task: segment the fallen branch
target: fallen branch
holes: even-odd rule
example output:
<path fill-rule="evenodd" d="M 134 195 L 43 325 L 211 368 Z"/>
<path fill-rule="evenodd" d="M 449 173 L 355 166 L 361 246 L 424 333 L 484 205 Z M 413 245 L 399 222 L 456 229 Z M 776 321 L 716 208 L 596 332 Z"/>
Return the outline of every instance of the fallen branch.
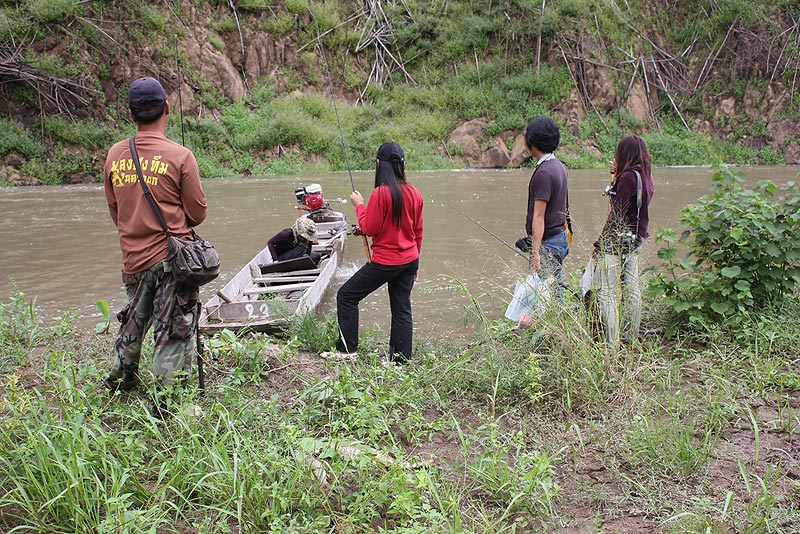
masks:
<path fill-rule="evenodd" d="M 665 93 L 670 101 L 674 109 L 678 115 L 686 129 L 691 132 L 691 130 L 672 97 L 670 92 L 663 79 L 658 68 L 653 60 L 651 59 L 655 71 L 659 80 L 662 89 Z"/>
<path fill-rule="evenodd" d="M 721 52 L 733 30 L 736 24 L 738 19 L 734 19 L 734 20 L 729 27 L 725 37 L 714 55 L 713 60 L 711 59 L 711 55 L 708 56 L 703 66 L 692 91 L 693 93 L 696 92 L 701 82 L 706 71 L 706 68 L 709 64 L 710 60 L 712 65 L 716 60 Z"/>
<path fill-rule="evenodd" d="M 6 44 L 0 46 L 0 79 L 2 83 L 13 82 L 23 82 L 32 88 L 41 100 L 50 104 L 59 112 L 74 118 L 73 111 L 77 105 L 84 106 L 90 106 L 92 101 L 86 94 L 100 95 L 100 91 L 86 85 L 82 82 L 69 78 L 61 77 L 38 67 L 26 60 L 21 51 L 30 47 L 13 47 Z"/>

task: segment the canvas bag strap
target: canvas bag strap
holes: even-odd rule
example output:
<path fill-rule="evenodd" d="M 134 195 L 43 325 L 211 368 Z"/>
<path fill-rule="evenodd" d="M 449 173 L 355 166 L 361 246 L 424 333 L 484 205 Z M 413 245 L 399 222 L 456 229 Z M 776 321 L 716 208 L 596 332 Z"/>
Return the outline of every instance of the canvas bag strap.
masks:
<path fill-rule="evenodd" d="M 640 217 L 640 211 L 642 203 L 642 179 L 640 173 L 634 169 L 637 179 L 637 196 L 636 200 L 637 210 L 637 220 L 636 235 L 638 239 L 638 233 Z"/>
<path fill-rule="evenodd" d="M 135 144 L 134 137 L 129 138 L 129 146 L 134 165 L 136 170 L 139 182 L 143 191 L 144 196 L 158 220 L 164 232 L 169 237 L 171 234 L 165 222 L 162 214 L 154 199 L 150 190 L 144 180 Z"/>

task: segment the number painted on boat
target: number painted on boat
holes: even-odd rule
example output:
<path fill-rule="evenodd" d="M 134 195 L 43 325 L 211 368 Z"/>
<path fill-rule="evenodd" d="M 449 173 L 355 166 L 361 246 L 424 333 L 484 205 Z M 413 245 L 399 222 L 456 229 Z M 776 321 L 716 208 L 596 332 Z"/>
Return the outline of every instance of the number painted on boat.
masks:
<path fill-rule="evenodd" d="M 249 319 L 254 319 L 269 316 L 269 310 L 267 304 L 260 304 L 258 307 L 258 314 L 255 308 L 252 304 L 245 304 L 245 310 L 247 311 Z"/>

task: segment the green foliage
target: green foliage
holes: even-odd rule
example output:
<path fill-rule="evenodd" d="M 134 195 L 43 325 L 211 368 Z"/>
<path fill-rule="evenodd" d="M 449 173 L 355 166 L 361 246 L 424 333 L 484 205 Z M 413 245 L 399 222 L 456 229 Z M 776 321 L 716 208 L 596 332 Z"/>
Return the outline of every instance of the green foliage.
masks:
<path fill-rule="evenodd" d="M 271 0 L 240 0 L 237 5 L 240 9 L 247 10 L 264 10 L 268 9 L 272 7 Z"/>
<path fill-rule="evenodd" d="M 0 154 L 4 155 L 10 152 L 15 151 L 27 157 L 41 157 L 45 155 L 46 149 L 43 143 L 39 140 L 34 139 L 26 129 L 19 123 L 4 117 L 0 117 Z"/>
<path fill-rule="evenodd" d="M 91 158 L 89 155 L 80 155 L 65 153 L 57 155 L 51 159 L 46 159 L 34 158 L 29 160 L 22 165 L 20 172 L 25 175 L 32 176 L 40 180 L 47 185 L 55 185 L 62 184 L 65 176 L 82 171 L 92 171 Z"/>
<path fill-rule="evenodd" d="M 214 48 L 223 53 L 225 49 L 225 43 L 222 38 L 216 35 L 209 35 L 209 41 Z"/>
<path fill-rule="evenodd" d="M 95 326 L 95 333 L 99 334 L 104 333 L 108 333 L 110 327 L 111 321 L 111 311 L 110 306 L 108 302 L 104 300 L 98 300 L 96 303 L 96 307 L 103 317 L 103 321 L 98 322 Z"/>
<path fill-rule="evenodd" d="M 497 423 L 490 423 L 476 430 L 478 443 L 467 442 L 462 445 L 467 450 L 477 449 L 481 451 L 466 466 L 468 475 L 474 480 L 474 491 L 482 492 L 489 499 L 498 503 L 507 514 L 522 510 L 540 514 L 552 514 L 554 501 L 560 489 L 553 479 L 554 471 L 553 459 L 545 453 L 525 450 L 521 434 L 508 436 L 498 428 Z"/>
<path fill-rule="evenodd" d="M 77 75 L 87 71 L 87 66 L 81 63 L 65 61 L 65 58 L 52 54 L 38 54 L 31 52 L 28 58 L 31 64 L 38 68 L 58 76 L 68 77 Z"/>
<path fill-rule="evenodd" d="M 225 329 L 211 337 L 207 342 L 211 359 L 231 370 L 219 385 L 223 387 L 237 387 L 247 383 L 258 382 L 269 372 L 270 364 L 262 352 L 270 340 L 262 335 L 250 335 L 246 332 L 238 333 Z"/>
<path fill-rule="evenodd" d="M 297 339 L 304 350 L 315 353 L 332 350 L 339 336 L 339 331 L 337 322 L 335 316 L 331 315 L 327 316 L 322 320 L 318 319 L 315 313 L 309 312 L 304 314 L 293 316 L 291 322 L 282 329 L 282 334 L 289 339 Z"/>
<path fill-rule="evenodd" d="M 26 6 L 29 13 L 36 21 L 45 24 L 51 24 L 61 22 L 70 16 L 80 14 L 82 9 L 80 0 L 29 0 Z"/>
<path fill-rule="evenodd" d="M 232 32 L 237 31 L 237 27 L 236 20 L 231 16 L 225 16 L 208 22 L 210 28 L 218 32 L 224 33 L 225 32 Z"/>
<path fill-rule="evenodd" d="M 30 27 L 29 23 L 23 16 L 19 10 L 9 9 L 2 7 L 0 10 L 0 42 L 10 42 L 22 36 Z"/>
<path fill-rule="evenodd" d="M 675 313 L 673 328 L 683 327 L 701 330 L 719 321 L 737 322 L 752 311 L 780 304 L 783 298 L 793 294 L 800 279 L 800 194 L 791 186 L 785 195 L 775 197 L 778 188 L 769 181 L 761 181 L 753 188 L 746 188 L 740 175 L 723 168 L 714 175 L 711 192 L 696 203 L 685 208 L 681 213 L 680 222 L 686 229 L 679 235 L 675 230 L 665 229 L 659 232 L 656 240 L 667 245 L 658 251 L 658 257 L 665 262 L 660 269 L 667 271 L 653 278 L 652 290 L 663 296 L 665 302 Z M 679 259 L 679 246 L 688 249 L 688 256 Z"/>
<path fill-rule="evenodd" d="M 652 417 L 642 414 L 631 421 L 630 428 L 625 438 L 630 461 L 634 467 L 645 467 L 665 475 L 680 478 L 685 478 L 704 468 L 710 459 L 719 436 L 719 429 L 708 425 L 703 421 L 684 420 L 676 416 L 666 416 L 662 414 Z"/>
<path fill-rule="evenodd" d="M 279 13 L 266 19 L 263 24 L 264 30 L 275 38 L 280 38 L 288 34 L 297 27 L 298 21 L 296 16 L 290 13 Z"/>
<path fill-rule="evenodd" d="M 35 298 L 29 301 L 22 292 L 18 291 L 14 280 L 10 278 L 9 283 L 11 294 L 8 303 L 0 303 L 0 372 L 9 363 L 13 365 L 22 361 L 27 351 L 35 345 L 41 338 L 42 333 L 41 328 L 42 322 L 35 312 Z"/>
<path fill-rule="evenodd" d="M 97 123 L 93 121 L 72 121 L 61 115 L 46 117 L 44 125 L 46 132 L 61 143 L 71 145 L 78 145 L 90 150 L 105 149 L 113 143 L 118 134 L 107 125 Z"/>

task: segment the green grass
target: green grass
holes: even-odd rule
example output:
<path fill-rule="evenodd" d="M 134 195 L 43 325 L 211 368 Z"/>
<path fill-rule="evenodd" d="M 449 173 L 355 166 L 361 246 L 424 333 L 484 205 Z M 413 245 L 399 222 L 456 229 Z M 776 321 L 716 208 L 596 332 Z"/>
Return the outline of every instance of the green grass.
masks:
<path fill-rule="evenodd" d="M 786 447 L 800 430 L 800 419 L 790 400 L 800 388 L 800 376 L 783 351 L 794 342 L 794 331 L 776 331 L 767 345 L 722 331 L 685 342 L 648 335 L 635 349 L 613 348 L 592 339 L 585 310 L 568 295 L 563 308 L 551 307 L 534 329 L 515 335 L 507 322 L 487 316 L 472 289 L 454 279 L 449 287 L 467 297 L 466 317 L 475 333 L 464 339 L 418 339 L 417 355 L 408 366 L 380 365 L 387 334 L 371 328 L 361 333 L 362 359 L 330 365 L 314 354 L 329 348 L 337 334 L 334 318 L 300 317 L 281 338 L 223 332 L 206 341 L 207 392 L 203 395 L 191 385 L 169 399 L 165 421 L 153 420 L 146 407 L 155 391 L 147 374 L 138 393 L 109 395 L 101 386 L 114 335 L 79 336 L 68 313 L 50 327 L 37 318 L 34 303 L 17 291 L 0 308 L 0 525 L 3 531 L 94 532 L 331 532 L 544 532 L 590 514 L 599 525 L 613 517 L 644 514 L 648 528 L 674 532 L 792 532 L 800 522 L 796 483 L 786 475 L 792 459 L 771 454 L 763 447 Z M 644 322 L 656 329 L 661 308 L 652 304 Z M 200 417 L 185 412 L 190 404 L 202 408 Z M 715 485 L 719 476 L 730 482 L 724 492 Z M 609 491 L 603 480 L 613 480 L 620 492 Z"/>

